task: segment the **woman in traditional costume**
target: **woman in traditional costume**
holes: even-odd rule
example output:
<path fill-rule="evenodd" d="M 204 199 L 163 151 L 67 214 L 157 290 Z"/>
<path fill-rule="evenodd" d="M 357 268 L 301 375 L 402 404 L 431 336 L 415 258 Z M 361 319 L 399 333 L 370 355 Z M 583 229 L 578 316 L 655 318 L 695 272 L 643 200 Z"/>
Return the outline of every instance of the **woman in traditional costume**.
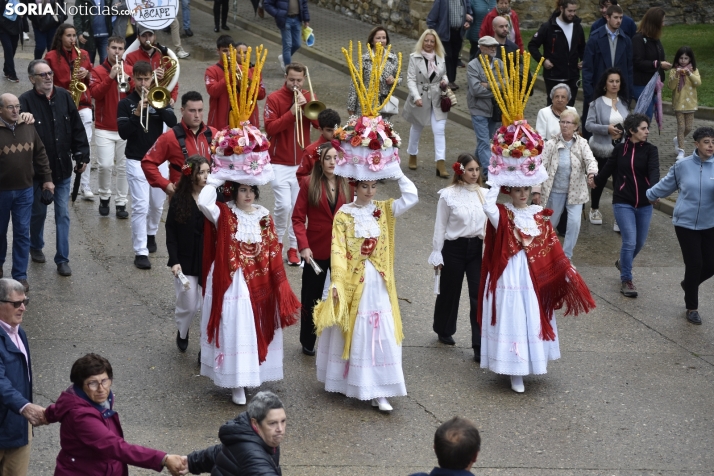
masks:
<path fill-rule="evenodd" d="M 548 361 L 558 359 L 560 354 L 554 311 L 566 306 L 565 316 L 593 309 L 595 304 L 585 283 L 565 255 L 548 219 L 552 212 L 537 205 L 529 205 L 531 187 L 545 181 L 549 175 L 541 163 L 540 154 L 543 148 L 543 139 L 521 118 L 529 95 L 518 81 L 520 75 L 510 75 L 515 84 L 504 78 L 501 89 L 491 75 L 489 82 L 503 112 L 504 124 L 494 136 L 488 184 L 493 188 L 486 194 L 484 209 L 488 219 L 479 295 L 482 306 L 479 321 L 482 327 L 481 350 L 481 367 L 510 377 L 512 391 L 524 393 L 523 375 L 546 373 Z M 500 190 L 510 195 L 511 203 L 496 204 Z M 530 55 L 526 52 L 524 69 L 528 68 Z"/>

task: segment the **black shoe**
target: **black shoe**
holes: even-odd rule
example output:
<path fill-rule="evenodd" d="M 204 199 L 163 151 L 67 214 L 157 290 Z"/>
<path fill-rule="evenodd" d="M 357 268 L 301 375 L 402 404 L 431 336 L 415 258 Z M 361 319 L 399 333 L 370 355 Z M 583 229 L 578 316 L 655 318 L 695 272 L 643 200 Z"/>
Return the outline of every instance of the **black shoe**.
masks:
<path fill-rule="evenodd" d="M 19 79 L 17 77 L 13 76 L 6 76 L 6 79 L 11 82 L 18 83 L 19 83 Z"/>
<path fill-rule="evenodd" d="M 480 351 L 481 351 L 480 347 L 475 347 L 474 349 L 473 347 L 474 355 L 474 361 L 478 363 L 480 363 Z"/>
<path fill-rule="evenodd" d="M 683 291 L 685 291 L 686 292 L 684 284 L 684 280 L 683 279 L 680 283 L 681 288 L 682 286 Z"/>
<path fill-rule="evenodd" d="M 697 310 L 688 311 L 690 310 L 686 311 L 686 317 L 689 322 L 696 325 L 701 325 L 702 321 L 700 316 Z"/>
<path fill-rule="evenodd" d="M 616 267 L 618 271 L 622 271 L 621 270 L 620 260 L 618 258 L 615 263 L 615 267 Z"/>
<path fill-rule="evenodd" d="M 190 28 L 185 30 L 185 33 L 187 37 L 192 37 L 194 35 L 191 29 Z"/>
<path fill-rule="evenodd" d="M 197 361 L 199 368 L 201 365 L 201 350 L 199 350 L 198 355 Z"/>
<path fill-rule="evenodd" d="M 151 263 L 148 257 L 149 256 L 141 255 L 137 255 L 135 256 L 134 265 L 139 269 L 151 269 Z"/>
<path fill-rule="evenodd" d="M 315 353 L 314 347 L 312 350 L 308 349 L 304 346 L 302 346 L 302 353 L 308 356 L 315 356 L 316 352 Z"/>
<path fill-rule="evenodd" d="M 177 331 L 176 340 L 176 344 L 180 352 L 184 352 L 187 350 L 189 341 L 189 336 L 188 331 L 185 339 L 180 338 L 180 331 Z"/>
<path fill-rule="evenodd" d="M 230 29 L 225 23 L 221 28 L 226 31 L 230 31 Z"/>
<path fill-rule="evenodd" d="M 452 336 L 443 335 L 439 334 L 438 337 L 439 342 L 440 342 L 447 345 L 455 345 L 455 342 Z"/>
<path fill-rule="evenodd" d="M 116 208 L 116 217 L 120 219 L 126 219 L 129 217 L 129 213 L 126 210 L 126 206 L 121 206 L 117 205 Z"/>
<path fill-rule="evenodd" d="M 45 263 L 46 259 L 44 254 L 41 250 L 37 250 L 30 248 L 30 255 L 33 262 L 41 263 Z"/>
<path fill-rule="evenodd" d="M 217 32 L 215 33 L 219 32 L 219 27 L 217 26 L 215 27 L 214 28 L 214 32 Z"/>
<path fill-rule="evenodd" d="M 154 253 L 157 251 L 157 247 L 155 237 L 155 235 L 147 235 L 147 248 L 149 252 L 150 253 Z"/>
<path fill-rule="evenodd" d="M 72 272 L 67 262 L 65 262 L 57 264 L 57 271 L 59 275 L 64 276 L 71 276 Z"/>
<path fill-rule="evenodd" d="M 23 286 L 26 294 L 27 293 L 28 293 L 30 288 L 29 281 L 28 283 L 27 279 L 22 279 L 24 280 L 18 280 Z"/>
<path fill-rule="evenodd" d="M 110 199 L 105 199 L 107 200 L 100 199 L 99 208 L 99 212 L 101 216 L 108 216 L 110 211 L 109 202 L 110 204 Z"/>

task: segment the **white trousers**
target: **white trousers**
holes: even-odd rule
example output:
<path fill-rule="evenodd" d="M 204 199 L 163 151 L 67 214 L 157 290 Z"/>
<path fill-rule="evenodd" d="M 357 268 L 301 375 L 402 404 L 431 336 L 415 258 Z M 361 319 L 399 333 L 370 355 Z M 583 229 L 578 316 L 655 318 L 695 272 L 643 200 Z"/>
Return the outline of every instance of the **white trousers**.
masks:
<path fill-rule="evenodd" d="M 431 125 L 434 135 L 435 157 L 435 161 L 445 160 L 446 143 L 445 138 L 445 130 L 446 120 L 437 120 L 432 107 L 431 116 Z M 418 155 L 418 149 L 420 136 L 424 126 L 417 124 L 411 124 L 407 153 L 411 155 Z"/>
<path fill-rule="evenodd" d="M 299 190 L 299 185 L 296 177 L 296 173 L 298 166 L 289 166 L 273 164 L 275 178 L 271 183 L 275 198 L 275 205 L 273 215 L 277 237 L 281 244 L 286 230 L 288 231 L 289 245 L 290 248 L 297 248 L 297 241 L 293 229 L 291 217 L 293 208 L 295 204 Z"/>
<path fill-rule="evenodd" d="M 166 195 L 160 188 L 154 188 L 150 186 L 141 167 L 141 161 L 135 160 L 126 160 L 126 168 L 128 183 L 132 201 L 131 210 L 132 245 L 136 255 L 148 256 L 147 241 L 147 235 L 156 235 L 163 211 L 163 206 Z M 164 162 L 158 169 L 164 177 L 168 177 L 168 163 Z"/>
<path fill-rule="evenodd" d="M 202 289 L 199 284 L 199 277 L 195 276 L 186 276 L 190 283 L 190 289 L 184 290 L 183 284 L 178 278 L 174 278 L 175 289 L 176 293 L 175 320 L 179 332 L 182 339 L 185 339 L 190 328 L 193 319 L 197 312 L 201 310 L 202 304 Z"/>
<path fill-rule="evenodd" d="M 111 186 L 112 168 L 116 167 L 117 176 L 116 195 L 115 204 L 119 206 L 125 206 L 127 202 L 128 189 L 128 185 L 126 173 L 126 159 L 125 154 L 126 140 L 121 139 L 118 132 L 100 129 L 97 129 L 95 135 L 95 143 L 97 151 L 99 194 L 101 200 L 110 200 L 112 193 Z"/>
<path fill-rule="evenodd" d="M 78 111 L 84 126 L 90 148 L 91 150 L 91 144 L 93 135 L 92 126 L 92 110 L 89 108 L 85 108 Z M 87 186 L 88 188 L 90 185 L 90 175 L 92 163 L 91 160 L 91 152 L 90 154 L 90 161 L 81 176 L 81 187 Z"/>

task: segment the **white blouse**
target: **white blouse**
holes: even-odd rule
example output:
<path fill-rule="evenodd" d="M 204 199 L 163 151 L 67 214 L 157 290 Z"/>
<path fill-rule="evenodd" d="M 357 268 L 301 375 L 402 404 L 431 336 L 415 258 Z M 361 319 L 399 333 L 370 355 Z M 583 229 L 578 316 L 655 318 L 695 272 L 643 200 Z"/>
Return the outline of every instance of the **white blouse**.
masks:
<path fill-rule="evenodd" d="M 553 112 L 550 106 L 543 108 L 538 112 L 536 124 L 536 130 L 545 142 L 554 136 L 561 133 L 560 125 L 559 123 L 560 119 Z M 570 106 L 566 106 L 566 110 L 577 112 L 575 108 Z"/>
<path fill-rule="evenodd" d="M 609 124 L 611 125 L 622 124 L 624 119 L 620 113 L 617 109 L 612 107 L 612 99 L 605 97 L 607 96 L 602 96 L 602 99 L 605 104 L 610 107 L 610 111 Z"/>
<path fill-rule="evenodd" d="M 469 238 L 478 237 L 483 239 L 485 235 L 486 215 L 483 208 L 483 202 L 487 189 L 482 188 L 475 184 L 471 185 L 466 184 L 450 186 L 439 191 L 440 197 L 437 206 L 437 210 L 433 240 L 433 250 L 427 261 L 433 266 L 443 265 L 442 249 L 445 240 L 455 240 L 462 237 Z"/>

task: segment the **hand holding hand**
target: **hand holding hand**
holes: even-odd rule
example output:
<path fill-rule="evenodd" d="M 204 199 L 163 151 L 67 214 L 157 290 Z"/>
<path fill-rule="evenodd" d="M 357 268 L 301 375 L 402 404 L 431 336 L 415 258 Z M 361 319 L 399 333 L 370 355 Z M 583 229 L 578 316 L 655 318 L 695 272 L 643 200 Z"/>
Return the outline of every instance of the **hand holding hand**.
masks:
<path fill-rule="evenodd" d="M 672 64 L 666 61 L 662 61 L 661 64 L 662 69 L 664 70 L 668 70 L 672 68 Z"/>
<path fill-rule="evenodd" d="M 648 201 L 653 205 L 655 205 L 659 202 L 659 198 L 655 199 L 654 201 L 650 200 Z"/>
<path fill-rule="evenodd" d="M 167 455 L 164 462 L 165 466 L 173 476 L 177 476 L 187 473 L 182 473 L 183 470 L 187 469 L 187 460 L 185 456 L 175 455 Z"/>
<path fill-rule="evenodd" d="M 590 174 L 589 176 L 588 174 L 587 182 L 588 186 L 592 189 L 596 188 L 596 185 L 594 181 L 594 174 Z"/>
<path fill-rule="evenodd" d="M 22 411 L 22 415 L 34 426 L 38 426 L 45 425 L 48 423 L 45 416 L 45 408 L 35 404 L 29 403 Z"/>

